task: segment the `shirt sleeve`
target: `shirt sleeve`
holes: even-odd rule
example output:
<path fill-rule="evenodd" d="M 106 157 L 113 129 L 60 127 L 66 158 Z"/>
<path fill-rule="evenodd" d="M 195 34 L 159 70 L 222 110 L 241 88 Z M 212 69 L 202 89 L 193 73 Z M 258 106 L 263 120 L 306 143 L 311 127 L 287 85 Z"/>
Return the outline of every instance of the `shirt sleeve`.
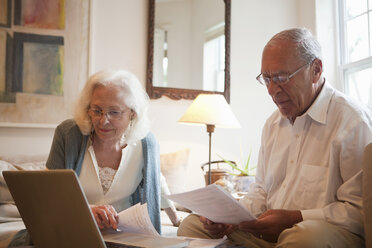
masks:
<path fill-rule="evenodd" d="M 167 208 L 174 208 L 175 210 L 174 203 L 168 199 L 163 196 L 165 195 L 169 195 L 170 193 L 167 183 L 165 179 L 165 178 L 161 172 L 160 174 L 161 192 L 161 207 L 162 209 Z"/>
<path fill-rule="evenodd" d="M 55 130 L 53 139 L 52 144 L 47 161 L 46 162 L 46 167 L 49 169 L 65 169 L 65 151 L 64 146 L 65 148 L 64 142 L 62 129 L 60 124 Z"/>
<path fill-rule="evenodd" d="M 304 220 L 309 219 L 320 219 L 343 227 L 356 234 L 364 236 L 363 226 L 362 203 L 362 159 L 365 146 L 372 140 L 372 133 L 368 124 L 361 122 L 363 123 L 358 124 L 339 141 L 335 142 L 333 152 L 331 155 L 333 160 L 339 164 L 340 175 L 342 180 L 339 184 L 336 195 L 336 200 L 333 202 L 320 209 L 316 209 L 302 210 L 301 212 Z"/>
<path fill-rule="evenodd" d="M 265 175 L 265 171 L 263 163 L 264 159 L 264 151 L 263 146 L 264 142 L 265 130 L 262 136 L 261 145 L 259 153 L 258 163 L 256 173 L 255 182 L 250 185 L 247 194 L 240 201 L 253 215 L 257 217 L 266 211 L 267 209 L 266 199 L 267 195 L 265 188 L 264 181 Z"/>

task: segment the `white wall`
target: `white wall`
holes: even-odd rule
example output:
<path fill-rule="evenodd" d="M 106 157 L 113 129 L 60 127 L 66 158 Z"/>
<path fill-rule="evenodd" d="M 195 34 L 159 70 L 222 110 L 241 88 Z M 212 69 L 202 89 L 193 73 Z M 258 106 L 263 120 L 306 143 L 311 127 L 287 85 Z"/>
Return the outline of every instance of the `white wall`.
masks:
<path fill-rule="evenodd" d="M 340 80 L 338 72 L 338 62 L 339 60 L 337 52 L 339 48 L 337 43 L 338 39 L 337 35 L 337 26 L 336 1 L 328 0 L 315 0 L 315 11 L 316 15 L 315 18 L 316 34 L 318 39 L 322 47 L 323 59 L 323 66 L 324 74 L 328 82 L 338 89 L 343 91 L 343 87 L 339 80 Z"/>
<path fill-rule="evenodd" d="M 228 129 L 216 128 L 213 138 L 213 159 L 219 159 L 216 153 L 228 159 L 240 160 L 240 145 L 242 145 L 245 157 L 252 147 L 252 162 L 256 164 L 260 141 L 261 129 L 267 117 L 274 111 L 275 107 L 267 93 L 265 88 L 257 83 L 255 77 L 260 73 L 261 52 L 265 44 L 271 36 L 283 29 L 300 26 L 307 26 L 312 29 L 316 28 L 313 20 L 314 12 L 306 13 L 303 9 L 303 4 L 316 6 L 303 0 L 233 0 L 232 4 L 231 51 L 231 108 L 242 125 L 241 129 Z M 92 36 L 90 62 L 90 72 L 93 73 L 104 68 L 124 68 L 136 74 L 145 86 L 147 51 L 147 20 L 148 6 L 146 0 L 112 0 L 108 1 L 92 0 L 91 35 Z M 177 121 L 192 102 L 188 100 L 175 101 L 164 97 L 151 102 L 149 111 L 152 122 L 152 130 L 161 144 L 163 152 L 175 150 L 185 147 L 191 147 L 191 163 L 188 174 L 200 172 L 200 165 L 208 160 L 208 136 L 204 126 L 178 125 Z M 0 127 L 0 155 L 44 153 L 49 151 L 53 133 L 53 129 L 8 128 Z M 191 182 L 189 187 L 193 187 L 201 181 Z"/>
<path fill-rule="evenodd" d="M 92 29 L 91 48 L 91 74 L 105 68 L 121 69 L 125 69 L 135 74 L 139 77 L 140 81 L 145 82 L 146 72 L 147 44 L 147 6 L 147 1 L 143 0 L 110 0 L 108 1 L 92 0 L 92 8 L 91 25 Z"/>
<path fill-rule="evenodd" d="M 54 131 L 54 129 L 50 128 L 36 128 L 0 127 L 0 157 L 5 156 L 14 156 L 19 154 L 32 155 L 44 155 L 48 153 L 50 148 L 51 143 Z"/>

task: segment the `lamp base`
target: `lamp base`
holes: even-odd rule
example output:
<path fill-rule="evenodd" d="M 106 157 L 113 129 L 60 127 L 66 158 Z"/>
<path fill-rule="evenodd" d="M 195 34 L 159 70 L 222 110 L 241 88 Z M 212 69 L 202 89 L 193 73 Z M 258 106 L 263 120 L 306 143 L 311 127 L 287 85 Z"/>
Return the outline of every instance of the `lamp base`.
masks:
<path fill-rule="evenodd" d="M 207 124 L 207 131 L 209 135 L 209 159 L 208 166 L 209 164 L 208 169 L 208 185 L 211 184 L 212 184 L 211 175 L 211 151 L 212 135 L 213 131 L 214 133 L 215 125 Z"/>

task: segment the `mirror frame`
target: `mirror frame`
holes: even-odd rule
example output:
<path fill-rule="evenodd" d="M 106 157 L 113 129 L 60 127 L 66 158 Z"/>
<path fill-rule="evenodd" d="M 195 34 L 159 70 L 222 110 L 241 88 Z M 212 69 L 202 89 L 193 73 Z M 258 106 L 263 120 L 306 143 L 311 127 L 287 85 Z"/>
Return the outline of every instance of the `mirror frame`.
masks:
<path fill-rule="evenodd" d="M 224 0 L 225 4 L 225 79 L 224 92 L 211 91 L 207 91 L 192 89 L 173 88 L 165 87 L 156 87 L 152 85 L 153 71 L 154 41 L 155 15 L 155 0 L 149 0 L 149 8 L 148 31 L 148 46 L 147 69 L 146 86 L 146 90 L 148 94 L 151 99 L 157 99 L 163 96 L 166 96 L 173 100 L 186 99 L 195 99 L 198 95 L 202 93 L 207 94 L 223 94 L 227 102 L 230 102 L 230 36 L 231 14 L 231 0 Z"/>

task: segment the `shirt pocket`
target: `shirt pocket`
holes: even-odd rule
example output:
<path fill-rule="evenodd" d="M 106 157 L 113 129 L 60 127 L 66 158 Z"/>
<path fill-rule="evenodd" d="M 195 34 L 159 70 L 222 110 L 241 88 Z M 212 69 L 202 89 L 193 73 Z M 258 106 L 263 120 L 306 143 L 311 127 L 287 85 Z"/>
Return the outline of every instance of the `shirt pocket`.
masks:
<path fill-rule="evenodd" d="M 325 203 L 326 199 L 326 195 L 328 178 L 328 174 L 329 168 L 317 165 L 303 164 L 300 173 L 298 182 L 297 193 L 301 194 L 298 196 L 300 201 L 299 205 L 303 207 L 303 209 L 307 209 L 323 207 Z"/>

